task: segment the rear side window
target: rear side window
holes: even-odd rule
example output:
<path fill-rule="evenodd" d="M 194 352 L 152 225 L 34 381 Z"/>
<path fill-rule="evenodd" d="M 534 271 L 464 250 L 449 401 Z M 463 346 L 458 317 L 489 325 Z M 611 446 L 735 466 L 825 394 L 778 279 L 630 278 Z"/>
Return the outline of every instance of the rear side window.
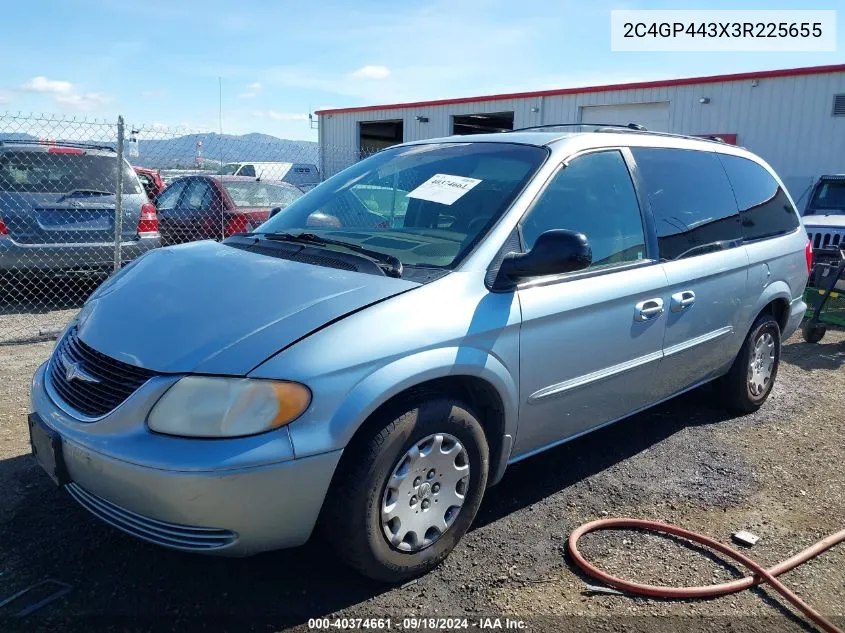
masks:
<path fill-rule="evenodd" d="M 238 171 L 238 175 L 243 176 L 251 177 L 255 177 L 256 173 L 255 169 L 253 165 L 245 165 Z"/>
<path fill-rule="evenodd" d="M 800 225 L 797 214 L 783 189 L 765 168 L 753 161 L 737 156 L 724 154 L 718 156 L 724 166 L 733 189 L 740 213 L 744 238 L 749 241 L 788 233 L 793 231 Z"/>
<path fill-rule="evenodd" d="M 690 150 L 659 148 L 631 148 L 646 197 L 654 217 L 661 259 L 671 260 L 694 256 L 738 246 L 743 236 L 736 202 L 731 187 L 721 163 L 714 153 Z"/>
<path fill-rule="evenodd" d="M 52 153 L 41 151 L 14 151 L 0 153 L 0 190 L 9 192 L 26 193 L 67 193 L 80 190 L 113 194 L 116 190 L 117 167 L 118 163 L 116 156 L 96 154 Z M 123 194 L 140 194 L 142 190 L 137 176 L 130 166 L 123 161 Z"/>

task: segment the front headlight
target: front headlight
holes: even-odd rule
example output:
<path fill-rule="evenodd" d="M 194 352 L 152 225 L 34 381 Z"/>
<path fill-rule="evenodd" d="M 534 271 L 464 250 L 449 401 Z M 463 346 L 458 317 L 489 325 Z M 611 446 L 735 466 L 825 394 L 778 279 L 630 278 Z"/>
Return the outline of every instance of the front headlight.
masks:
<path fill-rule="evenodd" d="M 308 388 L 298 383 L 260 379 L 189 376 L 181 379 L 169 389 L 153 408 L 148 418 L 149 429 L 161 433 L 179 436 L 217 438 L 253 435 L 284 426 L 299 417 L 310 404 L 311 394 Z"/>

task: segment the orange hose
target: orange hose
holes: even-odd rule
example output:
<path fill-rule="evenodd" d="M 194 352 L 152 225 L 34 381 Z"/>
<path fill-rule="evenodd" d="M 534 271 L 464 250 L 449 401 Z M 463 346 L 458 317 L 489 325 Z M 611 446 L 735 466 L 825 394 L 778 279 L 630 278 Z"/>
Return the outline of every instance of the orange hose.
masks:
<path fill-rule="evenodd" d="M 767 570 L 750 558 L 740 552 L 709 537 L 669 524 L 656 521 L 627 518 L 612 518 L 588 522 L 571 533 L 568 540 L 568 549 L 578 567 L 590 576 L 618 589 L 634 594 L 660 598 L 699 598 L 714 597 L 740 591 L 766 582 L 822 630 L 831 633 L 845 633 L 794 593 L 775 577 L 791 570 L 839 543 L 845 541 L 845 529 L 830 535 L 808 548 Z M 721 553 L 752 571 L 753 575 L 722 584 L 688 587 L 671 587 L 642 584 L 615 577 L 596 567 L 585 559 L 577 548 L 577 541 L 587 533 L 607 529 L 636 529 L 674 535 L 704 545 Z"/>

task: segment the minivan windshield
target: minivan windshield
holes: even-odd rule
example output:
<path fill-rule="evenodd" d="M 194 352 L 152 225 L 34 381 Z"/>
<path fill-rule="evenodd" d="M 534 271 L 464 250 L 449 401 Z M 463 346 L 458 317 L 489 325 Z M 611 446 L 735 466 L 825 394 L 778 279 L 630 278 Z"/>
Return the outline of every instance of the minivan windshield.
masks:
<path fill-rule="evenodd" d="M 499 218 L 548 156 L 547 148 L 509 143 L 470 142 L 447 142 L 397 147 L 384 150 L 340 172 L 306 194 L 256 229 L 256 233 L 308 233 L 349 243 L 395 257 L 406 266 L 452 268 L 461 260 Z"/>
<path fill-rule="evenodd" d="M 815 193 L 808 206 L 806 214 L 811 215 L 815 213 L 826 214 L 845 214 L 845 180 L 839 181 L 825 182 L 816 189 Z"/>

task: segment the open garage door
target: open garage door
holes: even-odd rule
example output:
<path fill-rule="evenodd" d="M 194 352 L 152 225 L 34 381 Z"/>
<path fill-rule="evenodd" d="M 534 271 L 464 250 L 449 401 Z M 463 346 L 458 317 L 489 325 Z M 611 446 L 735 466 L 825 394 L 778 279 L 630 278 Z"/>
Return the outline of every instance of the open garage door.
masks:
<path fill-rule="evenodd" d="M 664 132 L 669 132 L 669 102 L 658 102 L 654 103 L 623 104 L 591 106 L 581 106 L 581 123 L 587 123 L 626 124 L 635 123 L 642 125 L 648 130 Z"/>
<path fill-rule="evenodd" d="M 387 120 L 385 121 L 363 121 L 359 123 L 359 139 L 360 157 L 364 158 L 380 150 L 403 142 L 403 120 Z"/>
<path fill-rule="evenodd" d="M 499 132 L 503 132 L 513 130 L 514 122 L 514 111 L 508 112 L 486 113 L 463 115 L 455 115 L 453 118 L 453 134 L 457 135 L 476 134 Z"/>

